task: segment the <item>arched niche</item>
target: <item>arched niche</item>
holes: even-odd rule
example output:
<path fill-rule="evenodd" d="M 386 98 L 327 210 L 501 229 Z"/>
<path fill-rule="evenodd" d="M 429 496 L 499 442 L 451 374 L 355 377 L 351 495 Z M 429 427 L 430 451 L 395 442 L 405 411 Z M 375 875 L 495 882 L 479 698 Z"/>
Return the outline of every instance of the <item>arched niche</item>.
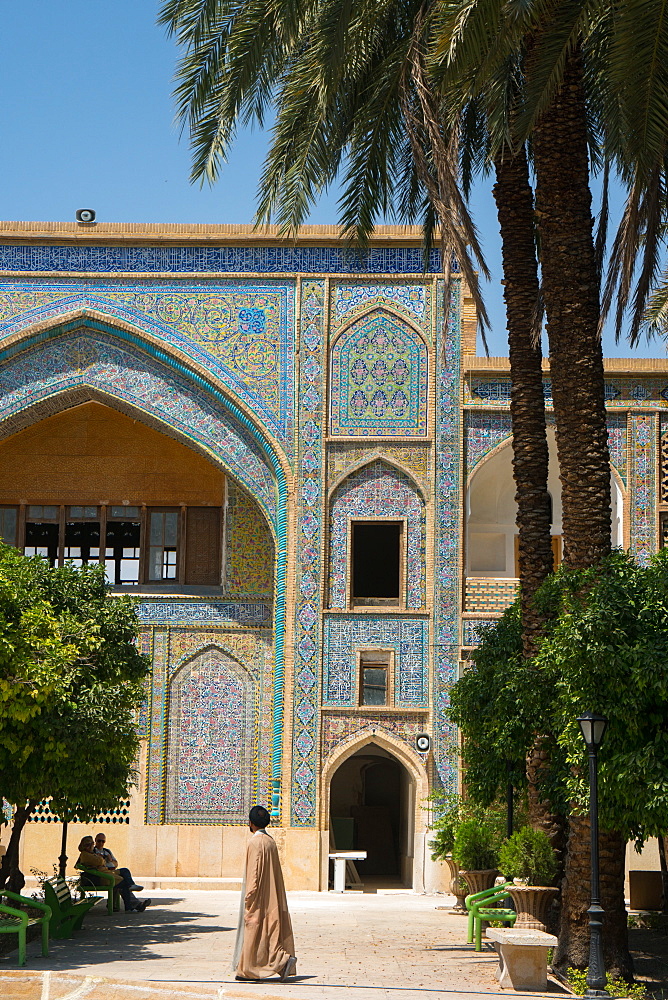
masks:
<path fill-rule="evenodd" d="M 428 347 L 421 334 L 406 321 L 384 309 L 375 309 L 356 320 L 340 333 L 331 349 L 330 434 L 336 435 L 369 437 L 388 436 L 424 436 L 427 432 Z"/>
<path fill-rule="evenodd" d="M 517 509 L 512 464 L 512 444 L 510 438 L 478 464 L 468 483 L 466 507 L 466 575 L 473 577 L 516 578 L 516 563 Z M 561 554 L 562 516 L 561 490 L 554 428 L 547 428 L 549 458 L 548 487 L 552 503 L 552 534 L 555 539 L 555 549 L 559 558 Z M 611 469 L 612 546 L 623 546 L 623 494 L 618 475 Z"/>
<path fill-rule="evenodd" d="M 244 666 L 216 646 L 211 646 L 199 652 L 184 664 L 172 678 L 169 686 L 166 769 L 165 819 L 167 823 L 189 823 L 232 824 L 244 822 L 250 808 L 255 777 L 257 733 L 255 680 Z"/>
<path fill-rule="evenodd" d="M 344 479 L 333 492 L 330 501 L 330 552 L 329 607 L 343 609 L 356 604 L 364 604 L 416 609 L 424 606 L 425 569 L 424 562 L 425 504 L 412 479 L 395 467 L 382 460 L 377 460 L 356 470 Z M 398 599 L 379 597 L 376 601 L 371 594 L 366 600 L 354 592 L 354 569 L 356 557 L 356 529 L 358 525 L 365 529 L 383 531 L 387 525 L 388 537 L 380 539 L 377 560 L 396 557 L 388 551 L 390 546 L 395 546 L 398 565 Z M 373 540 L 368 549 L 373 552 Z"/>

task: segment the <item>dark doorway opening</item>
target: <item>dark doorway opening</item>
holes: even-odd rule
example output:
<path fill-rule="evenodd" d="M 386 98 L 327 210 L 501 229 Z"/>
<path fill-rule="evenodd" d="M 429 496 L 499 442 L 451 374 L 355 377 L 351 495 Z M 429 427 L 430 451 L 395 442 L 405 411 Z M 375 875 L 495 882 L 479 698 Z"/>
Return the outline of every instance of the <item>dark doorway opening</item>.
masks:
<path fill-rule="evenodd" d="M 367 860 L 354 863 L 364 884 L 377 881 L 406 886 L 412 886 L 413 844 L 413 791 L 410 776 L 404 767 L 392 755 L 376 745 L 370 744 L 343 762 L 332 777 L 330 785 L 330 841 L 332 850 L 366 850 Z"/>
<path fill-rule="evenodd" d="M 352 603 L 399 603 L 401 579 L 400 568 L 400 559 L 402 526 L 401 522 L 384 522 L 352 522 Z"/>

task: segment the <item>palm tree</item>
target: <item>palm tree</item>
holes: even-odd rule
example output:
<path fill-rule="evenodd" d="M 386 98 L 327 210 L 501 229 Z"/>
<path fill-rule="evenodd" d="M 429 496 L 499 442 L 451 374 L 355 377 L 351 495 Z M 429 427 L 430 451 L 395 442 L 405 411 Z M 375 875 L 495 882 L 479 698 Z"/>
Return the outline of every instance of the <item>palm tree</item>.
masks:
<path fill-rule="evenodd" d="M 320 190 L 341 173 L 345 181 L 340 213 L 344 231 L 366 239 L 379 212 L 393 212 L 409 222 L 421 215 L 428 237 L 437 223 L 444 230 L 446 247 L 456 249 L 475 295 L 476 284 L 465 246 L 470 220 L 455 183 L 456 141 L 470 96 L 464 84 L 461 108 L 438 116 L 452 98 L 452 90 L 435 100 L 430 83 L 420 88 L 409 57 L 417 35 L 421 37 L 430 4 L 382 2 L 343 5 L 334 0 L 271 5 L 224 0 L 167 0 L 161 16 L 185 48 L 177 94 L 181 121 L 190 128 L 194 151 L 193 177 L 214 179 L 238 121 L 263 120 L 269 108 L 275 108 L 277 118 L 261 184 L 258 219 L 265 222 L 274 213 L 284 231 L 297 229 Z M 578 24 L 563 41 L 563 27 L 556 33 L 563 58 L 543 89 L 535 86 L 553 49 L 554 26 L 539 21 L 539 4 L 531 5 L 522 34 L 514 24 L 510 40 L 533 38 L 526 80 L 548 96 L 535 122 L 523 132 L 517 125 L 494 148 L 504 233 L 504 264 L 508 269 L 508 321 L 512 326 L 513 430 L 518 445 L 515 465 L 523 552 L 523 592 L 528 610 L 535 583 L 549 568 L 545 437 L 540 356 L 531 339 L 538 287 L 526 269 L 532 256 L 533 222 L 527 223 L 531 202 L 528 182 L 510 191 L 513 176 L 526 169 L 522 162 L 524 143 L 532 135 L 537 183 L 536 204 L 563 493 L 565 558 L 572 567 L 595 564 L 610 548 L 610 493 L 601 347 L 597 337 L 599 280 L 592 228 L 585 108 Z M 492 102 L 502 75 L 482 71 L 480 90 L 490 90 L 488 123 L 504 119 L 505 98 Z M 473 4 L 474 14 L 496 8 L 496 23 L 503 22 L 503 5 Z M 461 4 L 435 4 L 438 14 L 457 14 Z M 522 229 L 522 249 L 514 247 Z M 482 37 L 490 36 L 483 19 Z"/>
<path fill-rule="evenodd" d="M 257 222 L 276 218 L 280 229 L 293 233 L 305 219 L 319 192 L 341 173 L 344 185 L 341 206 L 341 229 L 364 243 L 380 214 L 392 214 L 409 223 L 422 217 L 426 243 L 432 238 L 436 224 L 444 236 L 444 264 L 448 266 L 451 249 L 460 261 L 484 323 L 486 316 L 466 244 L 470 243 L 479 266 L 485 272 L 481 251 L 457 182 L 457 154 L 475 161 L 480 135 L 472 112 L 451 121 L 430 95 L 421 46 L 430 4 L 389 2 L 342 5 L 336 0 L 269 6 L 223 0 L 167 0 L 160 16 L 186 51 L 179 68 L 178 111 L 182 123 L 189 128 L 193 149 L 193 180 L 215 180 L 238 121 L 256 120 L 262 124 L 269 106 L 277 111 L 272 140 L 261 181 Z M 540 348 L 533 335 L 538 290 L 531 190 L 526 177 L 521 191 L 517 186 L 522 157 L 498 156 L 497 189 L 507 209 L 501 221 L 504 250 L 505 291 L 510 339 L 515 478 L 517 487 L 520 575 L 527 653 L 532 652 L 541 621 L 533 606 L 533 594 L 553 565 L 550 537 L 550 500 L 547 490 L 547 452 Z"/>

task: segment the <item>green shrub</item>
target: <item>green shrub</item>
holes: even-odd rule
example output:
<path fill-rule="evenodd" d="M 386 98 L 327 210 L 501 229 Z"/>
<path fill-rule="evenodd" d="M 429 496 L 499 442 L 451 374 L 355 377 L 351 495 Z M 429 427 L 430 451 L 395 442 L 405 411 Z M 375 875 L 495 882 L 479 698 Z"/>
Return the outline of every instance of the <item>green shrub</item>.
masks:
<path fill-rule="evenodd" d="M 606 988 L 612 997 L 621 998 L 630 998 L 630 1000 L 647 1000 L 647 990 L 644 983 L 634 983 L 630 984 L 612 977 L 611 973 L 606 974 Z M 584 996 L 587 989 L 587 969 L 581 970 L 569 968 L 566 977 L 569 985 L 578 996 Z"/>
<path fill-rule="evenodd" d="M 551 886 L 558 870 L 558 864 L 548 837 L 543 831 L 525 827 L 513 834 L 501 847 L 499 854 L 499 863 L 502 873 L 509 879 L 521 879 L 534 886 Z"/>
<path fill-rule="evenodd" d="M 430 800 L 436 804 L 437 815 L 432 824 L 431 828 L 434 834 L 434 839 L 428 842 L 431 853 L 432 860 L 442 860 L 449 856 L 453 849 L 456 832 L 460 822 L 460 796 L 455 793 L 440 793 L 430 795 Z"/>
<path fill-rule="evenodd" d="M 459 863 L 461 870 L 485 870 L 497 868 L 498 856 L 497 839 L 493 829 L 485 824 L 475 819 L 464 820 L 459 826 L 455 838 L 452 853 L 453 859 Z"/>

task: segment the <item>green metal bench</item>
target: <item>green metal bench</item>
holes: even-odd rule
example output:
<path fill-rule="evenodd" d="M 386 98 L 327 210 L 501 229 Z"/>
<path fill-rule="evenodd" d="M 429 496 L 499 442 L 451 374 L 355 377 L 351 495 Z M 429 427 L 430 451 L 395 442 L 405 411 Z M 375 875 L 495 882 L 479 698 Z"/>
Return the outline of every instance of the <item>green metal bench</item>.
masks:
<path fill-rule="evenodd" d="M 49 927 L 51 915 L 51 910 L 48 905 L 12 892 L 2 888 L 0 892 L 0 897 L 5 897 L 11 900 L 41 911 L 43 915 L 39 917 L 30 917 L 25 910 L 5 905 L 0 905 L 0 933 L 16 933 L 18 938 L 19 966 L 26 965 L 26 943 L 27 927 L 41 924 L 42 930 L 42 956 L 49 956 Z"/>
<path fill-rule="evenodd" d="M 467 940 L 469 944 L 475 940 L 475 951 L 482 951 L 482 926 L 484 921 L 497 921 L 506 923 L 513 927 L 517 917 L 516 911 L 510 909 L 496 907 L 492 904 L 505 898 L 508 894 L 508 889 L 512 887 L 513 883 L 505 883 L 477 893 L 468 895 L 465 899 L 465 904 L 468 911 L 468 931 Z"/>
<path fill-rule="evenodd" d="M 81 873 L 82 877 L 79 882 L 80 887 L 87 895 L 95 891 L 107 892 L 107 909 L 109 914 L 113 914 L 114 910 L 120 910 L 119 894 L 117 890 L 117 885 L 115 877 L 112 872 L 94 868 L 88 868 L 77 863 L 74 868 Z M 102 884 L 87 883 L 84 876 L 93 876 L 102 880 Z"/>
<path fill-rule="evenodd" d="M 44 882 L 45 899 L 52 912 L 50 934 L 52 938 L 70 938 L 73 932 L 80 929 L 86 914 L 102 896 L 88 896 L 83 900 L 77 902 L 73 900 L 67 883 L 62 877 L 57 876 Z"/>

